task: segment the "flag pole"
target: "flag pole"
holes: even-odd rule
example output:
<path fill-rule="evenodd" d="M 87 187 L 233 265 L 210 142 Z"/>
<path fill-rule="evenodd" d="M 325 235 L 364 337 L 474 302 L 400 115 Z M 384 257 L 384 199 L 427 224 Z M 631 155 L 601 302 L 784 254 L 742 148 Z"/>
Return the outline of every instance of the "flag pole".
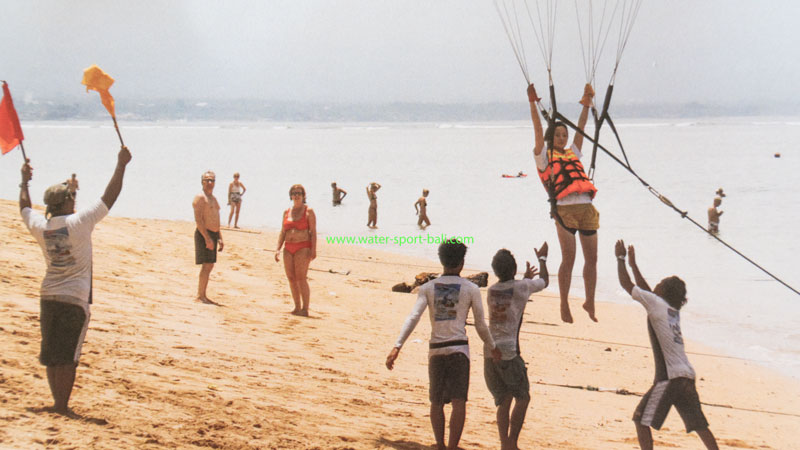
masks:
<path fill-rule="evenodd" d="M 124 146 L 124 143 L 119 130 L 116 119 L 113 115 L 112 118 L 116 132 L 117 132 L 121 145 Z"/>
<path fill-rule="evenodd" d="M 19 145 L 21 149 L 25 164 L 29 162 L 29 160 L 26 155 L 24 148 L 23 142 L 21 141 L 20 140 Z"/>

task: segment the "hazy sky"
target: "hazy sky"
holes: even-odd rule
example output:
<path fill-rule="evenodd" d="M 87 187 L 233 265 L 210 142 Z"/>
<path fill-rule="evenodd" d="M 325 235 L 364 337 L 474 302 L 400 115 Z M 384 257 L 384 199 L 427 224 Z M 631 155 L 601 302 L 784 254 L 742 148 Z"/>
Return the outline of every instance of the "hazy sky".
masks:
<path fill-rule="evenodd" d="M 491 0 L 389 0 L 181 1 L 4 0 L 0 8 L 4 23 L 1 29 L 0 79 L 8 80 L 17 101 L 82 95 L 81 79 L 83 68 L 96 63 L 118 80 L 111 91 L 118 98 L 176 97 L 204 99 L 250 97 L 278 100 L 341 102 L 462 102 L 517 101 L 524 98 L 525 83 Z M 800 25 L 800 2 L 793 0 L 644 1 L 616 80 L 615 101 L 692 102 L 782 102 L 800 99 Z M 579 98 L 584 79 L 574 0 L 560 0 L 553 59 L 554 76 L 561 99 Z M 527 40 L 528 60 L 534 83 L 544 88 L 548 79 L 533 40 Z M 609 67 L 598 69 L 598 84 L 605 86 L 610 75 Z M 604 55 L 606 60 L 613 59 L 617 36 L 612 36 Z"/>

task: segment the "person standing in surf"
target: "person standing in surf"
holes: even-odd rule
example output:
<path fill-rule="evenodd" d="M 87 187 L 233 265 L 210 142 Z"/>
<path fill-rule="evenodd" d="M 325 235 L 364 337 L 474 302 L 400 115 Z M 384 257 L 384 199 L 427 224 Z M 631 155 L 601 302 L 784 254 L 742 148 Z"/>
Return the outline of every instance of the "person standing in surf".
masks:
<path fill-rule="evenodd" d="M 551 205 L 551 215 L 555 220 L 562 258 L 558 273 L 562 321 L 569 323 L 573 321 L 568 302 L 569 291 L 576 252 L 576 233 L 578 233 L 584 258 L 583 274 L 585 291 L 585 300 L 583 308 L 592 320 L 596 322 L 594 298 L 597 275 L 597 231 L 599 227 L 599 213 L 591 203 L 597 190 L 588 177 L 580 161 L 583 138 L 582 133 L 575 133 L 571 146 L 567 148 L 568 138 L 568 127 L 562 122 L 552 122 L 544 133 L 536 103 L 538 99 L 533 83 L 527 90 L 535 138 L 534 156 L 539 176 L 548 194 Z M 585 126 L 594 94 L 591 84 L 586 84 L 580 103 L 582 107 L 577 126 L 582 131 Z"/>

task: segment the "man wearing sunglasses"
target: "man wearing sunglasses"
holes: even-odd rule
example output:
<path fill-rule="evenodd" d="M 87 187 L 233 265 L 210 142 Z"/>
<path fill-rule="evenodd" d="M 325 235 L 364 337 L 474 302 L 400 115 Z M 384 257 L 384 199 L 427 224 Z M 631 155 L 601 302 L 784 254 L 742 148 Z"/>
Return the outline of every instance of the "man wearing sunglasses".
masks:
<path fill-rule="evenodd" d="M 206 292 L 210 274 L 216 261 L 217 251 L 222 252 L 224 245 L 220 230 L 220 206 L 213 193 L 215 182 L 215 173 L 209 170 L 201 176 L 202 192 L 195 196 L 192 204 L 196 223 L 195 239 L 195 261 L 197 265 L 201 265 L 197 295 L 196 299 L 204 303 L 217 304 L 207 297 Z"/>

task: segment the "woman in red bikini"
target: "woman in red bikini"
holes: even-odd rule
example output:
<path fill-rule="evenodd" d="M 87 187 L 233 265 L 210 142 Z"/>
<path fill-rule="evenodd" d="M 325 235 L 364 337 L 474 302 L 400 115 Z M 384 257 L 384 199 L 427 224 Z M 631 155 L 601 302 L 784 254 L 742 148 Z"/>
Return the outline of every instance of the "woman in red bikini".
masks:
<path fill-rule="evenodd" d="M 316 218 L 313 210 L 306 205 L 306 195 L 304 187 L 299 184 L 291 186 L 289 193 L 294 205 L 283 213 L 282 226 L 275 254 L 275 261 L 279 262 L 281 246 L 283 247 L 284 265 L 294 303 L 293 315 L 308 316 L 309 312 L 310 289 L 307 279 L 307 274 L 310 262 L 316 257 Z"/>

